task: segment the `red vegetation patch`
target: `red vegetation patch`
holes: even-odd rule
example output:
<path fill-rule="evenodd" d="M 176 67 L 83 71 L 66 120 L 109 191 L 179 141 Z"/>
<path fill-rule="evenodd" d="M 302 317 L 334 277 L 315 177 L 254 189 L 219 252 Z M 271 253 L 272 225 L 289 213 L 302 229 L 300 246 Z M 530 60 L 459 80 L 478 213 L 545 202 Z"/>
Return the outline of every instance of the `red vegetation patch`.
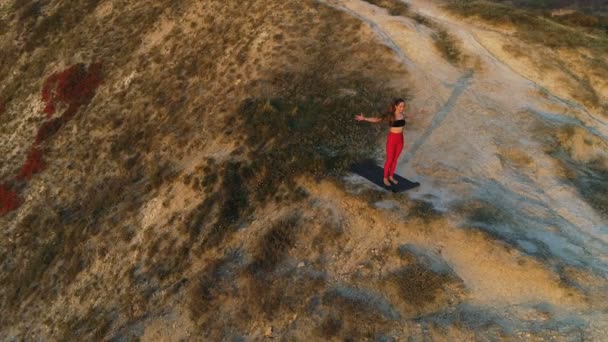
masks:
<path fill-rule="evenodd" d="M 87 68 L 84 64 L 80 63 L 72 66 L 62 71 L 49 76 L 44 83 L 42 90 L 42 98 L 46 105 L 43 111 L 50 117 L 54 114 L 58 105 L 62 103 L 69 107 L 63 115 L 69 119 L 76 113 L 80 106 L 88 104 L 95 94 L 97 88 L 101 82 L 101 63 L 96 63 L 92 64 Z"/>
<path fill-rule="evenodd" d="M 58 132 L 66 122 L 73 118 L 81 106 L 87 105 L 95 95 L 96 91 L 102 80 L 101 63 L 93 63 L 87 67 L 81 63 L 72 66 L 60 72 L 54 73 L 45 80 L 41 93 L 42 98 L 45 103 L 44 113 L 49 117 L 38 130 L 34 143 L 28 153 L 27 158 L 16 179 L 20 181 L 31 179 L 33 175 L 42 171 L 45 165 L 39 145 L 45 140 Z M 17 191 L 2 185 L 0 189 L 0 216 L 18 208 L 21 204 Z M 68 107 L 61 116 L 51 119 L 59 107 Z M 0 100 L 0 116 L 5 110 L 5 103 Z"/>
<path fill-rule="evenodd" d="M 6 185 L 0 185 L 0 216 L 16 209 L 20 206 L 20 201 L 18 197 L 17 191 L 9 189 Z"/>
<path fill-rule="evenodd" d="M 39 149 L 33 146 L 28 154 L 27 159 L 21 170 L 19 175 L 20 179 L 27 179 L 27 180 L 31 179 L 32 175 L 41 171 L 44 169 L 44 163 L 42 159 L 42 155 Z"/>
<path fill-rule="evenodd" d="M 35 145 L 39 144 L 51 136 L 58 132 L 65 122 L 65 120 L 63 117 L 59 117 L 47 121 L 43 123 L 41 127 L 38 130 L 35 140 Z"/>

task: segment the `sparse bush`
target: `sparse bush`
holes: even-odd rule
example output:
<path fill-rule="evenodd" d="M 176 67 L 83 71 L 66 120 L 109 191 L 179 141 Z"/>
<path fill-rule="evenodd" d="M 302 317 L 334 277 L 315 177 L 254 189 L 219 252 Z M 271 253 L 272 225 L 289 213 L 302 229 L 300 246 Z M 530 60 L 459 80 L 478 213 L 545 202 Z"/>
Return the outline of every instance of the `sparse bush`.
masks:
<path fill-rule="evenodd" d="M 463 208 L 468 215 L 468 219 L 474 227 L 480 227 L 482 228 L 491 227 L 497 224 L 512 223 L 514 218 L 510 212 L 494 204 L 484 201 L 470 202 L 466 207 Z"/>
<path fill-rule="evenodd" d="M 60 331 L 61 340 L 103 340 L 110 331 L 111 326 L 116 316 L 116 312 L 97 306 L 92 308 L 82 317 L 71 317 L 69 320 L 58 327 Z"/>
<path fill-rule="evenodd" d="M 328 316 L 322 322 L 318 329 L 318 334 L 323 337 L 329 339 L 329 338 L 337 336 L 342 328 L 342 324 L 343 324 L 341 320 L 337 318 L 332 316 Z"/>
<path fill-rule="evenodd" d="M 214 246 L 220 243 L 227 235 L 236 230 L 239 220 L 245 217 L 245 213 L 250 210 L 249 193 L 244 179 L 242 173 L 241 163 L 228 163 L 224 168 L 222 176 L 222 181 L 218 194 L 219 208 L 217 220 L 209 229 L 206 233 L 204 239 L 204 243 L 209 246 Z"/>
<path fill-rule="evenodd" d="M 382 295 L 363 289 L 348 287 L 339 287 L 328 290 L 323 297 L 323 303 L 328 306 L 333 307 L 340 308 L 342 313 L 355 317 L 363 318 L 373 320 L 393 320 L 398 319 L 400 315 Z"/>
<path fill-rule="evenodd" d="M 399 295 L 403 300 L 416 309 L 420 309 L 434 301 L 438 292 L 441 290 L 444 285 L 450 281 L 450 277 L 444 274 L 438 273 L 419 263 L 415 263 L 398 270 L 394 272 L 388 277 L 388 281 L 392 283 L 398 290 Z"/>
<path fill-rule="evenodd" d="M 442 217 L 442 213 L 434 208 L 433 204 L 429 202 L 420 200 L 414 200 L 411 205 L 408 209 L 408 217 L 418 218 L 422 219 L 424 223 L 429 223 L 441 217 Z"/>
<path fill-rule="evenodd" d="M 562 23 L 572 26 L 579 26 L 586 27 L 590 28 L 599 26 L 600 20 L 597 16 L 588 15 L 578 12 L 573 13 L 559 16 L 555 19 Z"/>
<path fill-rule="evenodd" d="M 433 38 L 435 45 L 444 57 L 447 60 L 451 63 L 457 65 L 461 60 L 461 52 L 457 45 L 455 38 L 451 35 L 444 29 L 440 28 L 437 32 L 433 34 Z"/>
<path fill-rule="evenodd" d="M 374 5 L 380 7 L 387 9 L 389 14 L 395 16 L 401 16 L 405 15 L 409 13 L 409 5 L 405 3 L 398 0 L 363 0 Z"/>
<path fill-rule="evenodd" d="M 420 13 L 416 13 L 410 16 L 410 17 L 415 20 L 418 24 L 424 25 L 431 28 L 435 25 L 431 20 L 424 16 L 419 14 Z"/>
<path fill-rule="evenodd" d="M 269 272 L 284 258 L 289 249 L 293 247 L 295 243 L 295 238 L 299 225 L 300 218 L 296 215 L 292 215 L 277 222 L 265 233 L 258 243 L 256 249 L 252 262 L 250 266 L 252 271 Z"/>

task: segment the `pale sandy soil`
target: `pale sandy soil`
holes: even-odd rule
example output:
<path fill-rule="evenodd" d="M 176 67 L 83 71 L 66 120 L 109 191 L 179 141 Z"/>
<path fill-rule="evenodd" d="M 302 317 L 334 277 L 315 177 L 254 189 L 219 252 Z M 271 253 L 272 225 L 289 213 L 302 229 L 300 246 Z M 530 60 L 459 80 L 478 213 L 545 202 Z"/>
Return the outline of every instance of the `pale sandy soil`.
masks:
<path fill-rule="evenodd" d="M 452 17 L 432 1 L 410 1 L 411 9 L 444 26 L 460 43 L 467 60 L 457 68 L 442 59 L 432 45 L 429 29 L 406 18 L 390 16 L 383 10 L 359 0 L 336 0 L 329 3 L 368 22 L 378 35 L 406 65 L 412 78 L 402 81 L 411 85 L 415 96 L 410 106 L 416 109 L 423 107 L 431 109 L 431 115 L 418 118 L 407 133 L 408 145 L 397 172 L 422 183 L 420 189 L 410 192 L 409 197 L 430 199 L 439 207 L 446 208 L 471 199 L 485 200 L 513 214 L 513 222 L 487 226 L 481 230 L 493 232 L 524 253 L 503 246 L 499 241 L 482 238 L 467 228 L 471 223 L 454 214 L 424 238 L 400 235 L 397 223 L 376 224 L 353 244 L 359 245 L 377 233 L 381 238 L 390 230 L 399 241 L 412 241 L 442 251 L 442 255 L 464 281 L 469 291 L 467 302 L 498 314 L 526 321 L 540 318 L 526 311 L 530 307 L 548 303 L 553 312 L 548 319 L 575 316 L 591 324 L 591 336 L 600 340 L 607 328 L 608 317 L 604 313 L 607 302 L 602 293 L 608 284 L 608 222 L 597 214 L 577 193 L 574 188 L 564 183 L 552 157 L 545 154 L 534 128 L 544 117 L 531 113 L 550 113 L 551 120 L 576 121 L 580 133 L 598 140 L 591 146 L 569 140 L 580 159 L 605 157 L 608 125 L 604 116 L 574 103 L 573 90 L 557 80 L 564 77 L 557 72 L 547 75 L 525 60 L 511 58 L 502 47 L 513 39 L 506 33 Z M 583 265 L 600 283 L 586 282 L 579 277 L 582 292 L 566 290 L 560 282 L 558 268 L 564 265 Z M 552 53 L 529 51 L 533 59 L 537 53 L 552 59 Z"/>

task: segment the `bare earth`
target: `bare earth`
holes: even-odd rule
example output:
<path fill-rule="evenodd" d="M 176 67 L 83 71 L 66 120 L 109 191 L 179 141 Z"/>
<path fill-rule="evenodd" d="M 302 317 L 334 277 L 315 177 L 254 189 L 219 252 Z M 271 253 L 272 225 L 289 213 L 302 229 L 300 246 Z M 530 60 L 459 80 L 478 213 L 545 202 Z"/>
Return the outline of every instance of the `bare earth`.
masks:
<path fill-rule="evenodd" d="M 96 1 L 94 11 L 56 41 L 61 48 L 43 45 L 19 56 L 11 42 L 25 37 L 9 3 L 0 2 L 0 20 L 13 25 L 0 33 L 7 38 L 0 46 L 15 55 L 15 67 L 1 67 L 1 91 L 16 97 L 0 115 L 0 185 L 17 171 L 43 118 L 39 74 L 10 91 L 34 59 L 46 55 L 41 71 L 45 76 L 70 64 L 92 61 L 93 49 L 110 61 L 104 81 L 89 106 L 45 145 L 46 169 L 21 185 L 24 202 L 19 209 L 0 217 L 0 310 L 0 341 L 42 340 L 185 341 L 278 339 L 285 340 L 455 341 L 460 340 L 608 341 L 608 214 L 601 191 L 608 184 L 608 114 L 579 94 L 580 79 L 586 79 L 602 104 L 608 102 L 608 81 L 584 64 L 586 51 L 554 50 L 524 43 L 513 36 L 513 29 L 455 17 L 433 0 L 410 0 L 410 11 L 434 21 L 453 36 L 464 58 L 453 65 L 434 47 L 434 29 L 361 0 L 256 1 L 241 5 L 227 1 L 162 1 L 158 9 L 130 1 Z M 320 109 L 344 98 L 361 98 L 369 88 L 346 84 L 318 108 L 305 99 L 292 108 L 272 97 L 319 62 L 310 55 L 337 59 L 335 74 L 389 78 L 393 89 L 407 89 L 409 111 L 414 115 L 406 128 L 406 145 L 396 172 L 423 185 L 400 195 L 387 192 L 350 173 L 343 178 L 286 170 L 288 181 L 264 193 L 271 171 L 266 154 L 291 126 L 311 124 L 302 118 L 307 106 Z M 294 115 L 275 131 L 258 133 L 243 129 L 251 118 L 242 115 L 262 97 L 260 121 L 281 110 Z M 64 2 L 50 2 L 29 24 L 34 27 Z M 384 134 L 376 146 L 378 164 L 383 160 Z M 78 32 L 89 30 L 95 39 L 79 39 Z M 354 126 L 353 113 L 338 127 Z M 314 153 L 330 153 L 317 140 Z M 348 146 L 361 136 L 346 136 Z M 283 163 L 302 156 L 286 154 Z M 299 191 L 304 199 L 290 200 Z"/>

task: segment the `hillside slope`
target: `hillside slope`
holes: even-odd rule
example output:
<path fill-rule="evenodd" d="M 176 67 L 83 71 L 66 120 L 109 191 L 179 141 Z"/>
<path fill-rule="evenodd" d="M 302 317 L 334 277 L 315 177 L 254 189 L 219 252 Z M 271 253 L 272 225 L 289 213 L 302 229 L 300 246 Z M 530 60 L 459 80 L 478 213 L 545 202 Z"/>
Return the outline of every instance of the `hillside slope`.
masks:
<path fill-rule="evenodd" d="M 608 245 L 608 176 L 605 56 L 586 55 L 582 49 L 548 49 L 514 34 L 514 27 L 494 26 L 477 18 L 460 18 L 437 2 L 414 0 L 399 14 L 361 0 L 285 1 L 158 1 L 151 5 L 127 0 L 47 1 L 3 1 L 0 15 L 0 312 L 0 340 L 207 340 L 280 338 L 297 340 L 514 339 L 600 340 L 607 335 Z M 394 96 L 407 96 L 412 111 L 427 107 L 429 114 L 416 116 L 406 132 L 407 146 L 397 171 L 423 185 L 405 194 L 393 194 L 373 187 L 347 171 L 352 161 L 371 156 L 381 162 L 386 128 L 355 123 L 354 113 L 378 114 Z"/>

